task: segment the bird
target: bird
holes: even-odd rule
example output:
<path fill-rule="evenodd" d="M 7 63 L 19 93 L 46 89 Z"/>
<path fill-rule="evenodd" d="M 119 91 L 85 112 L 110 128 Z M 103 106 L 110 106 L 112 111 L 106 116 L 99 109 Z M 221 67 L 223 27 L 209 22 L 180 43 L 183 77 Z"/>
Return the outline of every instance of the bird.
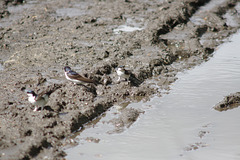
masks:
<path fill-rule="evenodd" d="M 82 76 L 76 72 L 72 70 L 69 66 L 65 66 L 64 69 L 66 79 L 75 83 L 75 84 L 84 83 L 92 83 L 96 84 L 98 83 L 94 80 L 89 79 Z"/>
<path fill-rule="evenodd" d="M 26 90 L 28 97 L 28 101 L 35 106 L 35 109 L 33 110 L 34 112 L 38 110 L 38 107 L 41 107 L 41 110 L 43 110 L 43 107 L 47 104 L 50 94 L 54 91 L 50 91 L 45 93 L 43 92 L 40 94 L 39 95 L 34 92 L 35 91 L 30 90 Z"/>
<path fill-rule="evenodd" d="M 124 68 L 126 67 L 122 65 L 118 67 L 116 71 L 118 76 L 119 76 L 118 80 L 116 81 L 120 81 L 122 77 L 123 78 L 126 80 L 126 78 L 128 82 L 129 80 L 129 78 L 131 74 L 130 71 L 129 71 Z"/>

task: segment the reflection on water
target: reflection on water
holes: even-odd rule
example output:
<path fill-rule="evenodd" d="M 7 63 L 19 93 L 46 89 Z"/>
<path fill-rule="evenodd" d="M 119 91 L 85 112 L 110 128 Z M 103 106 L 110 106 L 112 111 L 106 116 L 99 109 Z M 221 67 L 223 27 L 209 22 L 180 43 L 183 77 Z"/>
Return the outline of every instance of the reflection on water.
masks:
<path fill-rule="evenodd" d="M 143 26 L 145 26 L 144 22 L 144 18 L 138 17 L 134 17 L 134 18 L 126 16 L 127 17 L 126 20 L 126 24 L 118 26 L 118 27 L 113 30 L 114 33 L 116 34 L 120 34 L 122 32 L 130 32 L 143 30 L 145 27 Z"/>
<path fill-rule="evenodd" d="M 144 28 L 134 27 L 133 27 L 125 25 L 122 25 L 112 31 L 117 34 L 119 34 L 121 32 L 132 32 L 137 30 L 141 30 Z"/>
<path fill-rule="evenodd" d="M 172 84 L 170 92 L 162 97 L 155 97 L 146 103 L 141 102 L 137 103 L 131 103 L 128 107 L 140 108 L 145 111 L 133 126 L 121 134 L 108 135 L 106 131 L 110 125 L 103 123 L 105 118 L 112 115 L 116 111 L 111 111 L 95 125 L 86 129 L 78 136 L 80 140 L 78 146 L 67 150 L 67 159 L 71 160 L 84 159 L 89 159 L 120 160 L 124 159 L 129 160 L 135 160 L 158 159 L 171 160 L 175 159 L 180 160 L 192 159 L 197 160 L 208 160 L 212 159 L 225 160 L 233 160 L 240 159 L 240 141 L 239 137 L 240 127 L 239 118 L 240 112 L 240 108 L 222 112 L 218 112 L 212 108 L 215 104 L 222 100 L 224 96 L 234 92 L 240 91 L 240 36 L 240 32 L 231 38 L 231 42 L 223 44 L 209 61 L 186 72 L 178 74 L 178 80 Z M 100 139 L 99 143 L 91 143 L 84 140 L 88 137 L 92 137 Z"/>

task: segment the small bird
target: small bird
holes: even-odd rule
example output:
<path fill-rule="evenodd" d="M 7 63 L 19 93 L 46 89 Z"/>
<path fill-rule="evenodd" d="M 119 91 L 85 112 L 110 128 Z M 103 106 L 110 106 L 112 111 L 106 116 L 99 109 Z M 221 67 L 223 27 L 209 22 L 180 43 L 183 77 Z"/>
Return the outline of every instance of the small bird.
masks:
<path fill-rule="evenodd" d="M 129 80 L 129 78 L 131 74 L 130 71 L 129 71 L 124 68 L 126 67 L 122 65 L 118 67 L 116 71 L 118 76 L 119 76 L 118 80 L 116 81 L 120 81 L 122 77 L 123 78 L 126 80 L 126 78 L 128 82 Z"/>
<path fill-rule="evenodd" d="M 93 80 L 86 78 L 80 75 L 76 72 L 72 70 L 71 69 L 70 67 L 66 66 L 64 67 L 65 75 L 66 79 L 67 79 L 75 83 L 76 84 L 83 83 L 81 82 L 88 83 L 92 83 L 97 84 L 97 82 Z"/>
<path fill-rule="evenodd" d="M 42 92 L 41 94 L 37 95 L 34 91 L 30 90 L 26 90 L 28 97 L 28 101 L 34 105 L 35 105 L 35 109 L 32 111 L 37 111 L 39 106 L 40 108 L 41 106 L 41 111 L 45 105 L 48 101 L 50 94 L 54 91 L 50 91 L 46 93 Z"/>

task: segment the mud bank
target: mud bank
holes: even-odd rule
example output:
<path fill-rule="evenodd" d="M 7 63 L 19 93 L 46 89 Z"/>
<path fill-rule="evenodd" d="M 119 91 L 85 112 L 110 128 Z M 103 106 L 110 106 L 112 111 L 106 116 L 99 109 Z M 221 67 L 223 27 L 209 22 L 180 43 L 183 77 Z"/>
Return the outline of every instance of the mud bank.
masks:
<path fill-rule="evenodd" d="M 227 96 L 220 102 L 215 106 L 214 105 L 214 109 L 218 110 L 219 111 L 226 111 L 230 109 L 232 109 L 238 107 L 239 107 L 240 103 L 240 94 L 238 91 L 237 93 L 233 93 Z"/>
<path fill-rule="evenodd" d="M 26 1 L 15 8 L 11 3 L 3 2 L 4 14 L 0 13 L 0 65 L 1 82 L 0 95 L 0 159 L 61 159 L 65 155 L 61 148 L 63 144 L 62 140 L 78 130 L 84 124 L 99 116 L 114 104 L 135 101 L 145 97 L 145 99 L 154 94 L 160 94 L 158 89 L 145 81 L 153 77 L 159 81 L 157 85 L 161 88 L 167 89 L 169 84 L 176 80 L 175 74 L 184 69 L 190 68 L 208 59 L 217 47 L 230 35 L 236 32 L 240 25 L 240 5 L 237 0 L 226 1 L 200 0 L 166 1 L 162 3 L 155 1 L 85 1 L 73 1 L 61 0 L 59 1 Z M 58 87 L 51 95 L 48 103 L 42 112 L 33 112 L 33 107 L 28 103 L 26 94 L 20 90 L 24 88 L 33 89 L 38 93 L 56 86 Z M 70 83 L 65 80 L 63 69 L 66 64 L 84 76 L 100 82 L 97 86 L 88 85 L 90 90 L 83 86 Z M 115 68 L 120 65 L 125 65 L 132 73 L 129 82 L 118 82 Z M 137 31 L 129 32 L 119 29 L 119 26 L 136 27 Z M 133 119 L 137 119 L 138 111 L 131 110 L 128 115 L 133 115 Z"/>

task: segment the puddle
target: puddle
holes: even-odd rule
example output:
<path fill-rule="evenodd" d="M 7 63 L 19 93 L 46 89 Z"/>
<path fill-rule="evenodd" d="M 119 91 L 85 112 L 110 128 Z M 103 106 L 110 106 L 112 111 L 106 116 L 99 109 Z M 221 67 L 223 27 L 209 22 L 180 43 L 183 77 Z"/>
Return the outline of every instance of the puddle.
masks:
<path fill-rule="evenodd" d="M 12 5 L 8 7 L 8 11 L 12 14 L 12 13 L 17 14 L 22 12 L 23 11 L 32 7 L 36 4 L 38 3 L 38 2 L 34 0 L 29 0 L 31 1 L 27 1 L 27 3 L 24 2 L 23 4 L 13 5 Z"/>
<path fill-rule="evenodd" d="M 208 12 L 214 8 L 215 7 L 219 5 L 220 5 L 226 1 L 224 0 L 211 0 L 209 3 L 201 7 L 200 8 L 190 19 L 190 21 L 196 25 L 201 25 L 205 23 L 205 20 L 198 16 L 196 15 L 202 15 L 198 13 L 201 12 Z"/>
<path fill-rule="evenodd" d="M 56 12 L 58 16 L 67 16 L 72 17 L 79 16 L 87 14 L 85 10 L 83 10 L 76 8 L 60 8 L 62 9 L 57 9 Z"/>
<path fill-rule="evenodd" d="M 66 8 L 61 8 L 56 10 L 57 17 L 58 16 L 67 16 L 71 18 L 74 17 L 85 15 L 89 14 L 88 7 L 91 6 L 91 2 L 83 1 L 79 2 L 73 2 L 69 3 L 73 6 L 72 7 Z"/>
<path fill-rule="evenodd" d="M 122 25 L 112 31 L 116 34 L 120 34 L 122 32 L 131 32 L 139 30 L 142 30 L 144 28 L 134 27 L 133 27 L 125 25 Z"/>
<path fill-rule="evenodd" d="M 120 34 L 122 32 L 131 32 L 139 30 L 139 31 L 144 29 L 144 18 L 139 18 L 141 17 L 135 18 L 137 17 L 133 18 L 129 17 L 127 18 L 126 16 L 126 24 L 118 26 L 117 28 L 113 29 L 113 32 L 116 34 Z"/>
<path fill-rule="evenodd" d="M 11 24 L 15 22 L 19 19 L 21 18 L 22 14 L 23 11 L 26 10 L 31 9 L 36 3 L 37 5 L 37 1 L 31 0 L 29 1 L 27 1 L 27 3 L 20 4 L 15 6 L 9 6 L 8 9 L 9 13 L 10 11 L 10 15 L 4 18 L 0 19 L 0 27 L 7 27 L 11 25 Z"/>
<path fill-rule="evenodd" d="M 190 70 L 178 74 L 178 80 L 172 84 L 170 92 L 160 97 L 154 97 L 148 102 L 144 103 L 142 102 L 129 104 L 128 107 L 139 108 L 145 111 L 135 123 L 128 129 L 124 132 L 119 134 L 108 134 L 105 132 L 111 129 L 111 125 L 107 125 L 104 120 L 108 119 L 118 113 L 117 106 L 110 110 L 102 119 L 86 128 L 77 137 L 79 140 L 79 146 L 65 150 L 67 154 L 66 159 L 76 160 L 79 159 L 93 159 L 116 160 L 129 159 L 133 160 L 160 159 L 176 159 L 183 160 L 190 159 L 199 160 L 206 159 L 231 160 L 240 159 L 240 138 L 239 140 L 240 125 L 237 121 L 240 114 L 240 108 L 222 112 L 215 111 L 212 107 L 220 101 L 228 94 L 240 91 L 240 74 L 239 70 L 240 66 L 240 56 L 239 52 L 240 48 L 240 32 L 230 39 L 231 41 L 220 46 L 211 59 L 207 62 Z M 86 140 L 89 136 L 99 140 L 98 143 L 93 143 Z"/>
<path fill-rule="evenodd" d="M 239 22 L 236 22 L 236 19 L 231 12 L 227 12 L 223 17 L 227 20 L 226 24 L 229 26 L 233 27 L 237 26 Z M 240 3 L 239 3 L 234 7 L 235 9 L 235 11 L 240 12 Z"/>

